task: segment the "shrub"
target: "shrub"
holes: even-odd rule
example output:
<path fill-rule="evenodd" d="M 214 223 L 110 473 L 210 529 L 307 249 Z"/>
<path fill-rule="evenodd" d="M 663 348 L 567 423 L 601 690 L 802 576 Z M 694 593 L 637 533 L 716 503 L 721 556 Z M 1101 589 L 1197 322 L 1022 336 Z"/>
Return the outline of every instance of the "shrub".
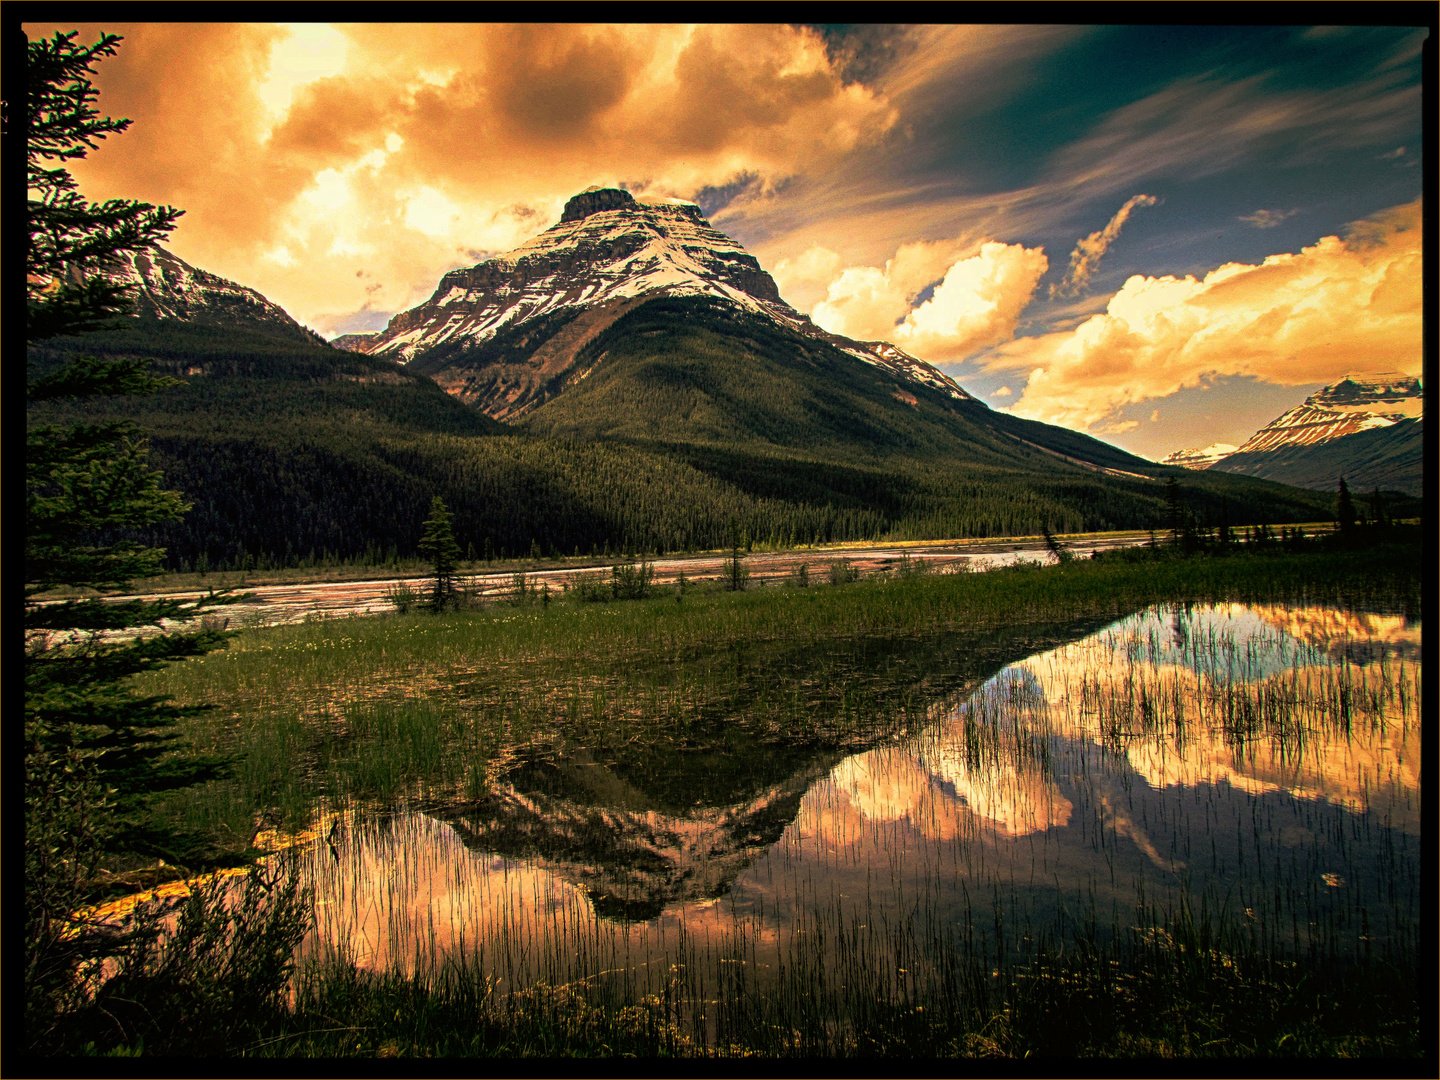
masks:
<path fill-rule="evenodd" d="M 84 1005 L 52 1030 L 57 1042 L 45 1049 L 60 1053 L 88 1052 L 159 1055 L 234 1054 L 244 1051 L 286 1014 L 285 992 L 294 968 L 295 950 L 312 925 L 313 895 L 300 887 L 297 874 L 255 866 L 238 887 L 234 878 L 217 878 L 197 887 L 181 902 L 173 930 L 166 934 L 163 927 L 175 910 L 169 903 L 153 903 L 136 911 L 130 932 L 118 936 L 117 970 Z"/>
<path fill-rule="evenodd" d="M 643 599 L 650 595 L 650 586 L 654 576 L 653 563 L 643 562 L 638 565 L 634 564 L 623 564 L 614 566 L 612 570 L 612 587 L 614 596 L 616 600 Z"/>
<path fill-rule="evenodd" d="M 407 582 L 400 582 L 390 586 L 387 590 L 385 595 L 388 602 L 392 604 L 398 613 L 406 614 L 419 602 L 420 598 L 416 590 Z"/>
<path fill-rule="evenodd" d="M 528 582 L 526 574 L 522 571 L 513 574 L 510 590 L 506 597 L 506 602 L 515 606 L 522 606 L 532 602 L 538 590 Z"/>
<path fill-rule="evenodd" d="M 610 585 L 599 572 L 575 574 L 569 582 L 567 593 L 578 603 L 606 603 L 612 598 L 613 592 Z"/>
<path fill-rule="evenodd" d="M 930 562 L 922 558 L 912 558 L 907 554 L 903 553 L 895 569 L 897 576 L 903 578 L 912 578 L 932 573 L 933 567 Z"/>

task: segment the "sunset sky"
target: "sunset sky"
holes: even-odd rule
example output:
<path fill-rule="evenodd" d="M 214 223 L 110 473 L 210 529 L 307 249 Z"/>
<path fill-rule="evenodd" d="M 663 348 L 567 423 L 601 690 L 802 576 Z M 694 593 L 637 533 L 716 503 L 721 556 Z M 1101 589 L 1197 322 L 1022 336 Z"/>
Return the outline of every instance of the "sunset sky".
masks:
<path fill-rule="evenodd" d="M 1411 28 L 623 26 L 33 23 L 27 34 L 76 29 L 87 43 L 105 29 L 126 39 L 97 72 L 101 112 L 135 122 L 72 169 L 88 198 L 139 198 L 186 210 L 168 246 L 188 262 L 257 289 L 323 335 L 381 328 L 391 315 L 427 299 L 444 272 L 508 250 L 556 222 L 567 198 L 592 184 L 625 186 L 638 195 L 692 198 L 775 277 L 784 297 L 828 329 L 863 339 L 885 338 L 944 369 L 993 407 L 1080 429 L 1146 456 L 1243 439 L 1319 386 L 1355 371 L 1421 372 L 1422 46 L 1429 32 Z"/>

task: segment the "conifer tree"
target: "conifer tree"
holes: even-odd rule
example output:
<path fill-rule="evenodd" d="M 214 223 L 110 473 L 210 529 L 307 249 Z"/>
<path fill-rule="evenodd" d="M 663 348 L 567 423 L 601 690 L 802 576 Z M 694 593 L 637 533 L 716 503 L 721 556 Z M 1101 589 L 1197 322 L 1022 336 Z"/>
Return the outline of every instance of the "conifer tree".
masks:
<path fill-rule="evenodd" d="M 1354 504 L 1345 479 L 1340 477 L 1336 508 L 1336 514 L 1339 531 L 1343 534 L 1349 534 L 1354 528 L 1356 516 Z"/>
<path fill-rule="evenodd" d="M 1178 479 L 1172 475 L 1166 479 L 1166 494 L 1167 512 L 1171 536 L 1171 543 L 1179 545 L 1181 536 L 1183 507 Z"/>
<path fill-rule="evenodd" d="M 1058 564 L 1066 564 L 1074 560 L 1073 552 L 1061 546 L 1048 525 L 1042 527 L 1043 538 L 1047 551 L 1054 556 Z"/>
<path fill-rule="evenodd" d="M 1221 502 L 1220 521 L 1217 533 L 1218 543 L 1224 548 L 1231 544 L 1233 538 L 1228 509 L 1228 500 L 1222 496 Z"/>
<path fill-rule="evenodd" d="M 129 423 L 54 426 L 27 421 L 27 508 L 25 550 L 26 1023 L 28 1045 L 41 1048 L 74 998 L 76 966 L 115 948 L 73 918 L 107 843 L 174 860 L 176 838 L 147 828 L 142 803 L 150 792 L 188 785 L 216 774 L 218 761 L 175 756 L 173 724 L 189 712 L 158 697 L 138 697 L 123 683 L 129 676 L 220 647 L 228 634 L 214 629 L 133 637 L 135 629 L 196 617 L 199 607 L 174 600 L 111 602 L 101 596 L 46 602 L 55 590 L 82 588 L 102 595 L 159 572 L 165 552 L 116 537 L 125 531 L 176 519 L 189 508 L 177 492 L 163 490 L 148 463 L 146 442 Z M 122 199 L 94 205 L 81 197 L 64 163 L 82 157 L 108 134 L 123 132 L 130 122 L 98 117 L 89 76 L 97 60 L 114 54 L 119 37 L 104 34 L 94 46 L 76 46 L 74 32 L 28 43 L 20 130 L 4 134 L 26 139 L 28 174 L 27 340 L 112 326 L 128 306 L 126 289 L 103 276 L 121 252 L 145 250 L 172 228 L 180 211 Z M 141 358 L 107 361 L 84 356 L 27 383 L 27 403 L 153 392 L 176 381 L 153 376 Z"/>
<path fill-rule="evenodd" d="M 98 92 L 88 78 L 98 60 L 115 55 L 120 37 L 103 33 L 94 46 L 77 46 L 74 31 L 28 44 L 22 124 L 27 147 L 27 286 L 27 336 L 28 340 L 112 326 L 129 301 L 125 287 L 93 273 L 113 266 L 116 255 L 148 249 L 170 233 L 183 211 L 130 200 L 110 200 L 96 205 L 82 198 L 66 164 L 98 148 L 97 140 L 126 131 L 131 121 L 100 117 L 94 105 Z"/>
<path fill-rule="evenodd" d="M 732 518 L 729 524 L 731 555 L 723 564 L 722 573 L 730 591 L 740 591 L 745 589 L 750 575 L 749 569 L 743 563 L 745 556 L 741 551 L 741 531 L 737 520 Z"/>
<path fill-rule="evenodd" d="M 431 603 L 432 610 L 439 612 L 453 603 L 458 591 L 455 582 L 460 550 L 452 532 L 451 515 L 441 498 L 435 495 L 432 500 L 430 516 L 424 524 L 424 531 L 417 547 L 419 553 L 433 563 L 434 584 Z"/>
<path fill-rule="evenodd" d="M 1385 529 L 1391 525 L 1388 507 L 1380 490 L 1377 485 L 1369 498 L 1372 522 L 1378 528 Z"/>

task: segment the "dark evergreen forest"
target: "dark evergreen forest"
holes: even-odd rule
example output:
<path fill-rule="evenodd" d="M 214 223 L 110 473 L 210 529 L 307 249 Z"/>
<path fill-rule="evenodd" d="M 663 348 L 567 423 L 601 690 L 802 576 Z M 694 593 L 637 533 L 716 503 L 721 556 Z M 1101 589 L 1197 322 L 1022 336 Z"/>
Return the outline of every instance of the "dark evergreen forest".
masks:
<path fill-rule="evenodd" d="M 31 422 L 132 420 L 151 435 L 153 462 L 194 507 L 183 519 L 136 537 L 166 548 L 172 569 L 231 568 L 412 558 L 434 495 L 452 510 L 455 534 L 467 558 L 685 551 L 723 547 L 733 519 L 751 544 L 784 545 L 854 540 L 919 539 L 1170 526 L 1164 476 L 1180 475 L 1186 508 L 1201 523 L 1289 522 L 1327 517 L 1328 497 L 1249 478 L 1160 468 L 1076 433 L 1012 418 L 911 385 L 917 405 L 896 401 L 892 374 L 841 358 L 828 346 L 692 303 L 647 304 L 593 342 L 596 372 L 511 427 L 493 421 L 443 392 L 430 378 L 387 361 L 258 332 L 149 321 L 126 330 L 52 339 L 29 350 L 32 378 L 81 352 L 110 356 L 141 355 L 186 384 L 154 395 L 32 408 Z M 1082 456 L 1115 472 L 1064 460 Z"/>

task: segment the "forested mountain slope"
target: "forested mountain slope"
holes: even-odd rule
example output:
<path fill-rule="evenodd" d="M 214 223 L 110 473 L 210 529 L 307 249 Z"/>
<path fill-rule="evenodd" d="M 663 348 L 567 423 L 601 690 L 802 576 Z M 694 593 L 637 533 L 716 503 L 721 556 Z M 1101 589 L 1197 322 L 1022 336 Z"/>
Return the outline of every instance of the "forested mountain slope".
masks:
<path fill-rule="evenodd" d="M 883 343 L 857 343 L 827 335 L 779 300 L 763 271 L 684 207 L 671 214 L 709 247 L 674 251 L 677 230 L 661 243 L 625 232 L 599 268 L 581 269 L 625 293 L 624 266 L 665 280 L 663 289 L 626 293 L 626 310 L 589 323 L 574 304 L 496 327 L 482 339 L 434 343 L 405 364 L 374 348 L 365 354 L 328 347 L 259 294 L 165 256 L 134 266 L 145 292 L 130 329 L 45 341 L 29 352 L 32 378 L 78 352 L 144 356 L 185 383 L 157 395 L 32 408 L 29 421 L 127 418 L 151 435 L 155 463 L 194 506 L 182 521 L 154 529 L 143 539 L 165 546 L 175 568 L 411 557 L 433 495 L 445 499 L 467 556 L 713 549 L 728 541 L 732 520 L 753 543 L 786 544 L 874 539 L 916 539 L 1167 526 L 1166 469 L 1078 433 L 993 412 L 925 364 Z M 1325 516 L 1328 498 L 1245 477 L 1183 473 L 1185 503 L 1200 521 L 1295 521 Z M 458 377 L 457 356 L 493 388 L 521 388 L 518 425 L 500 423 L 445 383 Z M 518 260 L 523 303 L 556 254 L 547 248 L 539 262 Z M 712 267 L 724 288 L 692 275 L 670 276 L 668 260 Z M 535 361 L 559 336 L 569 359 L 550 375 Z M 465 317 L 494 318 L 481 289 Z M 418 320 L 412 328 L 443 336 L 447 322 Z"/>
<path fill-rule="evenodd" d="M 433 382 L 384 360 L 267 336 L 176 324 L 52 341 L 31 350 L 35 374 L 73 352 L 153 355 L 158 369 L 181 375 L 187 384 L 155 395 L 70 405 L 62 415 L 99 421 L 124 416 L 152 433 L 155 464 L 195 506 L 183 520 L 148 537 L 168 547 L 175 567 L 412 555 L 432 496 L 439 493 L 451 507 L 462 548 L 476 556 L 714 548 L 725 543 L 732 518 L 754 542 L 775 543 L 1027 533 L 1127 526 L 1163 528 L 1168 518 L 1162 483 L 1066 464 L 1054 455 L 993 432 L 979 440 L 975 460 L 963 469 L 934 447 L 951 421 L 919 409 L 891 455 L 846 454 L 839 412 L 829 459 L 774 442 L 683 442 L 505 428 L 444 393 Z M 1296 520 L 1316 516 L 1324 499 L 1248 478 L 1187 474 L 1185 488 L 1198 516 L 1215 518 L 1226 494 L 1233 520 Z M 60 418 L 61 408 L 32 409 L 32 424 Z"/>

